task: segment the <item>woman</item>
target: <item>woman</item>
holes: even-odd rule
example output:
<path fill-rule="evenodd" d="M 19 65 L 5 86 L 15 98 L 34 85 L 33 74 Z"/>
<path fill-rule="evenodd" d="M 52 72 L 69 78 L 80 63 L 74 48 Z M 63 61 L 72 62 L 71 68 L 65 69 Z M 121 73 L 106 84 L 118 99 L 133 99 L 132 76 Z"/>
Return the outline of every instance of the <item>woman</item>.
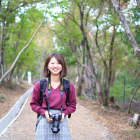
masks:
<path fill-rule="evenodd" d="M 51 92 L 49 96 L 48 93 L 48 87 L 49 89 L 48 83 L 46 88 L 45 94 L 49 103 L 50 103 L 50 108 L 51 109 L 47 110 L 47 105 L 43 96 L 43 101 L 41 106 L 39 105 L 40 95 L 40 81 L 37 82 L 34 87 L 31 101 L 30 105 L 31 105 L 32 110 L 41 115 L 39 117 L 37 120 L 36 126 L 36 130 L 35 139 L 38 140 L 71 140 L 70 135 L 69 129 L 67 121 L 66 116 L 72 113 L 76 110 L 76 97 L 74 85 L 70 82 L 69 99 L 69 106 L 66 106 L 66 95 L 63 90 L 63 94 L 62 99 L 60 93 L 62 84 L 60 83 L 60 79 L 61 79 L 67 75 L 67 70 L 65 62 L 63 56 L 57 53 L 54 53 L 50 55 L 49 56 L 46 60 L 44 67 L 44 76 L 49 79 L 49 81 L 47 81 L 47 84 L 50 80 L 50 89 Z M 57 133 L 53 133 L 53 131 L 51 130 L 53 126 L 53 118 L 52 120 L 50 116 L 53 114 L 59 114 L 63 116 L 60 119 L 59 125 L 60 131 Z M 62 106 L 63 108 L 63 112 L 61 112 Z"/>

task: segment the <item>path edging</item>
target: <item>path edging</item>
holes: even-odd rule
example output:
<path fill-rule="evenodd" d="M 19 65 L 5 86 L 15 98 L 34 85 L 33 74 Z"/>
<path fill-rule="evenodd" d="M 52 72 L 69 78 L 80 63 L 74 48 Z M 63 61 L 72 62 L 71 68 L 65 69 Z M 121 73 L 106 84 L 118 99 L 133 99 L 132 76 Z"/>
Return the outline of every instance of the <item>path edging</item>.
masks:
<path fill-rule="evenodd" d="M 18 118 L 22 111 L 29 97 L 33 90 L 33 88 L 31 88 L 25 92 L 14 105 L 11 109 L 0 121 L 0 138 L 1 136 L 1 135 L 5 133 L 9 126 L 10 127 L 14 121 Z"/>

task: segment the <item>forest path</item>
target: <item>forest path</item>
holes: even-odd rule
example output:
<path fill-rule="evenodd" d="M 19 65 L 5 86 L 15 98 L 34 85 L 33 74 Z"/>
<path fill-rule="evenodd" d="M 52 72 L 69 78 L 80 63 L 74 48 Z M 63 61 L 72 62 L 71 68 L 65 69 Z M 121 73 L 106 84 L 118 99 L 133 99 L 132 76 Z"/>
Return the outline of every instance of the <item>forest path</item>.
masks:
<path fill-rule="evenodd" d="M 68 121 L 72 140 L 114 140 L 116 139 L 114 135 L 114 134 L 110 133 L 112 132 L 100 122 L 95 120 L 91 113 L 91 111 L 82 106 L 78 103 L 77 102 L 77 107 L 76 112 L 72 114 L 71 119 L 67 119 Z M 30 106 L 31 96 L 30 96 L 21 114 L 18 118 L 5 133 L 0 139 L 1 140 L 34 140 L 35 138 L 35 125 L 37 118 L 36 113 L 35 113 L 32 111 Z"/>

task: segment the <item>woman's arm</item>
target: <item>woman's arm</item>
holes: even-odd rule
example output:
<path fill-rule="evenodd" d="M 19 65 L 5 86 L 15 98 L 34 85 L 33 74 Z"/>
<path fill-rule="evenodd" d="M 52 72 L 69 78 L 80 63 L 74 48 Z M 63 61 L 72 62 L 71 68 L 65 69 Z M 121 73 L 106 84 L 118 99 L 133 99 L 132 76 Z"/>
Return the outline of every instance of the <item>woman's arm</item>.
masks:
<path fill-rule="evenodd" d="M 31 100 L 30 105 L 33 111 L 37 113 L 37 114 L 44 115 L 45 115 L 45 110 L 39 105 L 40 97 L 40 81 L 38 81 L 35 85 L 33 91 Z"/>

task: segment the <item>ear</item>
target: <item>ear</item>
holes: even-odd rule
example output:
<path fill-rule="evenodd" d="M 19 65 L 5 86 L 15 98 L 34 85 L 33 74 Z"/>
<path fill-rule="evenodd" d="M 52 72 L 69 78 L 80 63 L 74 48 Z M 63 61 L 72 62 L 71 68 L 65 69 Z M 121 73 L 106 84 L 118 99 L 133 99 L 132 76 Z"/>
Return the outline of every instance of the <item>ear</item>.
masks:
<path fill-rule="evenodd" d="M 48 69 L 47 68 L 47 73 L 50 74 L 50 70 Z"/>

